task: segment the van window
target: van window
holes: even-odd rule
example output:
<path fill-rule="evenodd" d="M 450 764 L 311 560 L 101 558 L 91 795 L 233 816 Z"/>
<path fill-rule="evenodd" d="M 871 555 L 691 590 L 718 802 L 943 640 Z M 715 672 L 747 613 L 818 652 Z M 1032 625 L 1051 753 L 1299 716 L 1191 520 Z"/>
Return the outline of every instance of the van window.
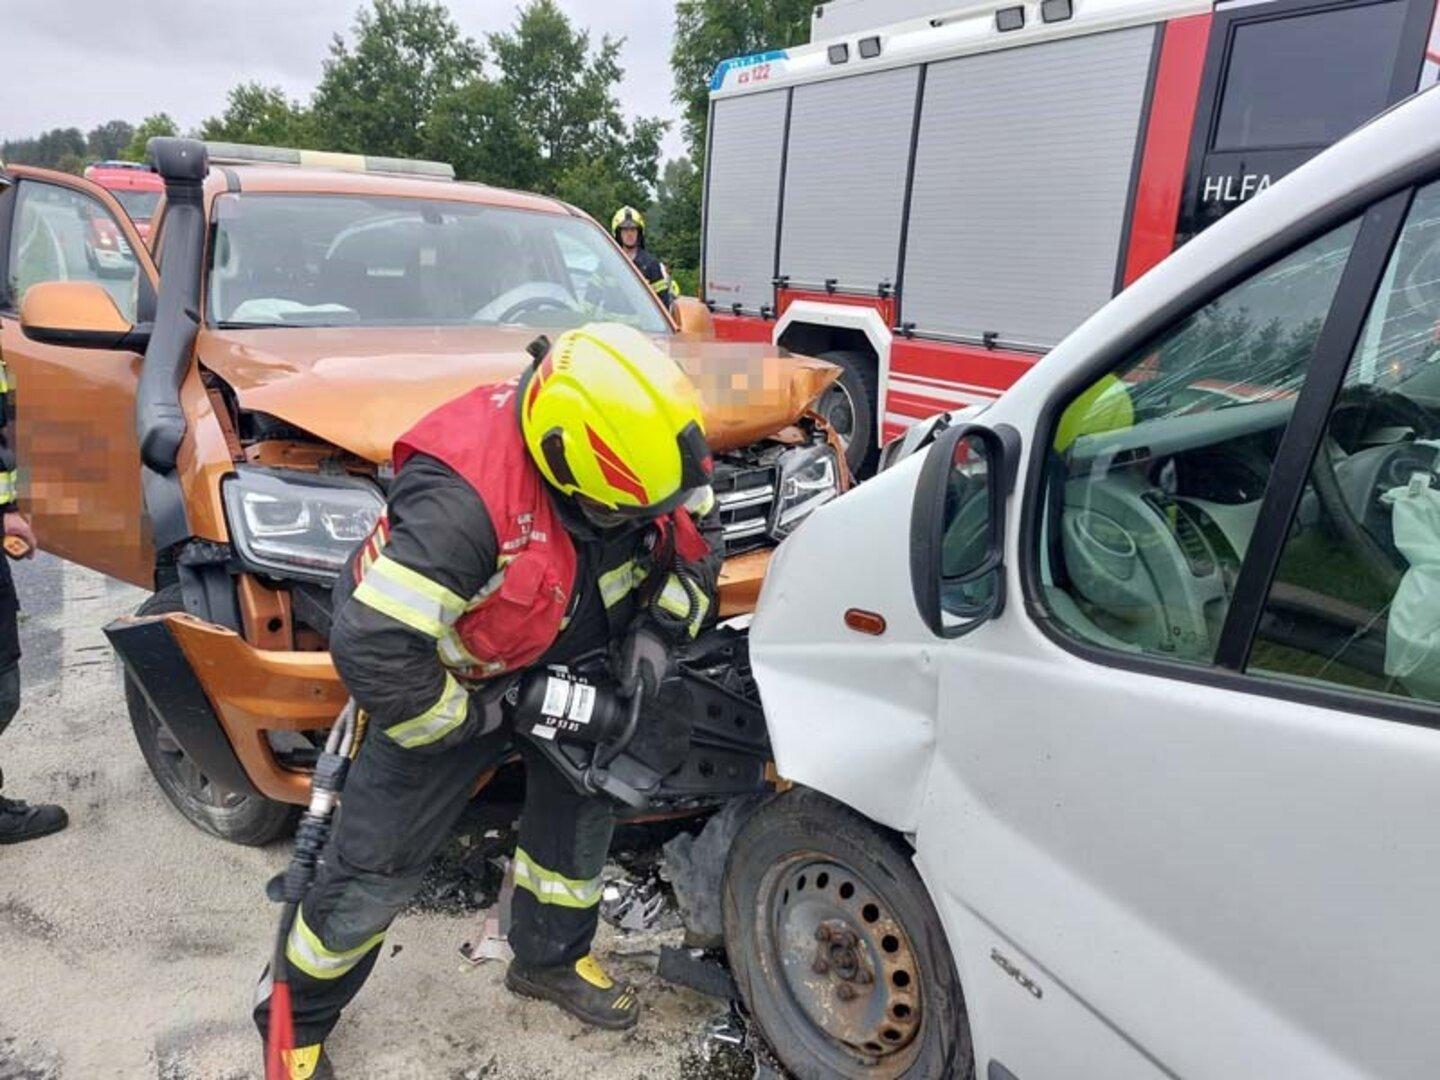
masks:
<path fill-rule="evenodd" d="M 1075 395 L 1061 413 L 1050 443 L 1041 562 L 1046 598 L 1060 625 L 1090 644 L 1202 663 L 1211 661 L 1270 477 L 1271 465 L 1308 369 L 1313 350 L 1359 227 L 1351 222 L 1241 283 L 1175 325 Z"/>
<path fill-rule="evenodd" d="M 26 291 L 34 284 L 51 281 L 87 281 L 99 283 L 111 294 L 122 314 L 133 323 L 136 314 L 139 267 L 122 230 L 106 208 L 94 198 L 64 187 L 27 180 L 19 184 L 9 246 L 7 293 L 11 304 L 18 310 Z"/>
<path fill-rule="evenodd" d="M 1248 669 L 1266 676 L 1317 682 L 1401 697 L 1440 701 L 1440 426 L 1440 183 L 1418 193 L 1362 332 L 1276 571 Z"/>
<path fill-rule="evenodd" d="M 1385 108 L 1406 15 L 1405 0 L 1390 1 L 1236 25 L 1233 33 L 1213 149 L 1223 151 L 1329 145 Z"/>

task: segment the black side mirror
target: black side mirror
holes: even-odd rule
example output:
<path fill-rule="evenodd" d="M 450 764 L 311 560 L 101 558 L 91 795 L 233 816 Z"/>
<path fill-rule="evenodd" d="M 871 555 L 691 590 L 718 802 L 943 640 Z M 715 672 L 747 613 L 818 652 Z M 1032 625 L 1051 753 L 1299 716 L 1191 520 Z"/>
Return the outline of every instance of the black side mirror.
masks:
<path fill-rule="evenodd" d="M 912 510 L 911 543 L 912 586 L 919 613 L 933 632 L 942 637 L 958 637 L 1000 614 L 1005 603 L 1004 548 L 1006 501 L 1014 486 L 1021 448 L 1020 434 L 1007 424 L 992 428 L 964 423 L 944 431 L 929 448 L 919 476 Z"/>

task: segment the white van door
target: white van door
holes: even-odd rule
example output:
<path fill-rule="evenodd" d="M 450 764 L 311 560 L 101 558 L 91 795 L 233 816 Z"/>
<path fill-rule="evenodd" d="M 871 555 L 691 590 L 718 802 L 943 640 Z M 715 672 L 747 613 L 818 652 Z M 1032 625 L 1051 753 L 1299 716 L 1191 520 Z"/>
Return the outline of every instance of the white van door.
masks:
<path fill-rule="evenodd" d="M 956 949 L 980 1073 L 991 1078 L 1440 1076 L 1435 1006 L 1440 994 L 1440 474 L 1440 182 L 1391 198 L 1231 285 L 1045 404 L 1002 400 L 983 419 L 1036 432 L 1023 494 L 1011 499 L 1007 606 L 1001 616 L 934 648 L 940 671 L 936 758 L 916 835 L 917 858 Z M 964 574 L 963 535 L 956 560 L 940 559 L 946 573 Z"/>

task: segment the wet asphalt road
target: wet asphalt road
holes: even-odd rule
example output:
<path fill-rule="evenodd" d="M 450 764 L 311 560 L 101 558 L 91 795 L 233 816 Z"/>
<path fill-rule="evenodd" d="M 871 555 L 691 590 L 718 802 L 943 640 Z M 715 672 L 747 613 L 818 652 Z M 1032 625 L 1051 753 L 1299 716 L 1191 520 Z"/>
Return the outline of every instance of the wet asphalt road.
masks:
<path fill-rule="evenodd" d="M 124 705 L 120 670 L 99 629 L 112 617 L 134 610 L 144 593 L 43 555 L 17 569 L 21 597 L 24 695 L 21 713 L 0 741 L 7 796 L 64 803 L 73 821 L 64 833 L 22 846 L 0 847 L 0 1080 L 86 1080 L 109 1077 L 191 1080 L 259 1077 L 260 1047 L 247 1018 L 255 981 L 269 946 L 275 911 L 262 897 L 263 882 L 285 864 L 287 845 L 247 850 L 203 835 L 185 822 L 157 790 L 134 743 Z M 342 1078 L 695 1078 L 720 1074 L 700 1062 L 700 1037 L 719 1004 L 655 980 L 656 940 L 621 936 L 604 927 L 596 949 L 618 975 L 638 983 L 647 1010 L 637 1031 L 621 1035 L 590 1031 L 544 1004 L 521 1001 L 505 992 L 499 965 L 472 967 L 456 951 L 478 928 L 475 915 L 406 914 L 397 919 L 373 978 L 332 1036 L 330 1047 Z"/>

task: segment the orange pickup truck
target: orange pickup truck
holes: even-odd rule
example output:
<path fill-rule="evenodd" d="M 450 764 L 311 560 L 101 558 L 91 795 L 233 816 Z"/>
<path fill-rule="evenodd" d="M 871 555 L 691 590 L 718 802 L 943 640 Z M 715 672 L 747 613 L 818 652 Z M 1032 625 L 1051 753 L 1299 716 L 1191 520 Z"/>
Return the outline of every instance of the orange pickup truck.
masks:
<path fill-rule="evenodd" d="M 331 582 L 383 507 L 392 440 L 430 409 L 476 385 L 518 376 L 533 338 L 599 319 L 629 323 L 666 344 L 702 387 L 727 545 L 720 615 L 736 616 L 752 609 L 772 547 L 807 514 L 848 485 L 841 447 L 809 408 L 838 372 L 822 361 L 715 342 L 708 308 L 686 298 L 669 314 L 603 229 L 577 209 L 547 198 L 455 181 L 447 165 L 157 138 L 150 155 L 166 189 L 147 245 L 109 191 L 76 177 L 26 167 L 0 168 L 0 349 L 16 384 L 22 499 L 46 551 L 155 591 L 137 614 L 106 629 L 125 666 L 129 713 L 145 760 L 172 803 L 198 827 L 238 843 L 262 844 L 290 828 L 322 736 L 346 698 L 327 652 Z M 744 629 L 719 626 L 700 637 L 663 705 L 686 716 L 692 749 L 683 763 L 630 761 L 629 781 L 658 810 L 697 808 L 763 785 L 769 747 L 746 659 Z M 85 229 L 104 217 L 135 255 L 128 275 L 100 277 L 84 258 Z"/>

